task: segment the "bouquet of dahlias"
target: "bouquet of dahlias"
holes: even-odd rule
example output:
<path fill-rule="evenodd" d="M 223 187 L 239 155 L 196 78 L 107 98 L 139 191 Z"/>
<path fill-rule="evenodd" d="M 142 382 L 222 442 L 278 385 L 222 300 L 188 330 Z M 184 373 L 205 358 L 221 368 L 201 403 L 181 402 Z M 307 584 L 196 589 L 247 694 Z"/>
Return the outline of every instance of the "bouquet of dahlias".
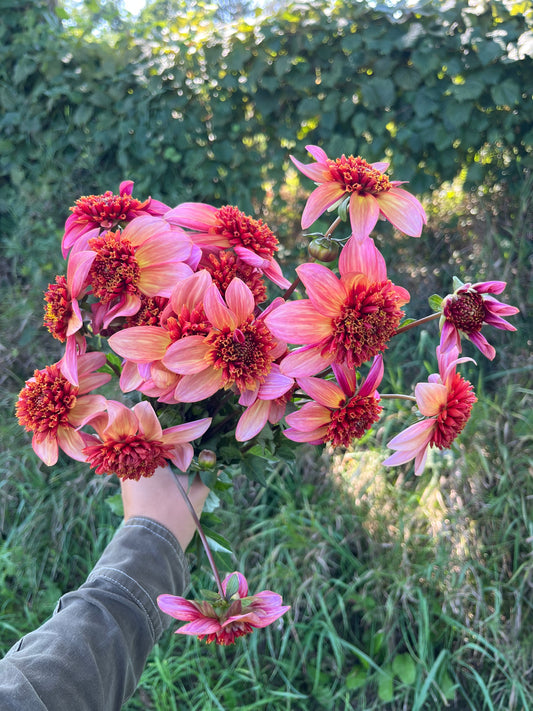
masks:
<path fill-rule="evenodd" d="M 388 443 L 393 452 L 383 463 L 389 467 L 414 460 L 415 474 L 421 474 L 430 448 L 448 449 L 466 424 L 476 399 L 472 386 L 456 369 L 471 358 L 460 357 L 462 335 L 491 360 L 496 353 L 481 331 L 485 325 L 515 331 L 504 318 L 519 310 L 494 298 L 505 288 L 505 282 L 455 283 L 453 294 L 429 299 L 434 312 L 423 320 L 402 322 L 409 292 L 388 280 L 385 260 L 370 235 L 380 218 L 389 221 L 400 233 L 419 238 L 427 218 L 420 202 L 386 174 L 388 163 L 371 163 L 353 155 L 332 160 L 318 146 L 306 146 L 315 161 L 305 165 L 292 157 L 295 167 L 317 184 L 302 213 L 302 227 L 305 231 L 326 211 L 337 215 L 327 231 L 309 242 L 311 262 L 298 265 L 296 281 L 289 283 L 275 257 L 279 242 L 266 224 L 229 205 L 218 207 L 200 203 L 183 203 L 172 208 L 151 198 L 141 201 L 132 197 L 133 182 L 123 181 L 118 192 L 81 197 L 71 209 L 62 242 L 67 276 L 57 276 L 46 292 L 44 326 L 66 346 L 62 360 L 35 372 L 19 395 L 16 411 L 20 424 L 33 433 L 32 448 L 49 467 L 57 463 L 59 447 L 73 459 L 85 462 L 99 474 L 115 474 L 124 480 L 151 476 L 157 467 L 171 463 L 181 471 L 208 474 L 240 459 L 268 429 L 274 455 L 281 458 L 280 442 L 349 447 L 380 420 L 383 399 L 400 397 L 414 402 L 421 417 Z M 196 602 L 163 594 L 159 601 L 162 610 L 187 623 L 177 631 L 225 644 L 275 620 L 289 609 L 275 592 L 265 591 L 250 596 L 244 575 L 234 572 L 221 581 L 201 525 L 196 521 L 219 589 Z M 438 372 L 414 387 L 414 395 L 379 393 L 388 341 L 400 332 L 439 318 Z M 112 401 L 96 391 L 116 376 L 122 396 Z M 333 236 L 337 227 L 349 224 L 348 235 Z M 279 294 L 267 302 L 267 285 Z"/>

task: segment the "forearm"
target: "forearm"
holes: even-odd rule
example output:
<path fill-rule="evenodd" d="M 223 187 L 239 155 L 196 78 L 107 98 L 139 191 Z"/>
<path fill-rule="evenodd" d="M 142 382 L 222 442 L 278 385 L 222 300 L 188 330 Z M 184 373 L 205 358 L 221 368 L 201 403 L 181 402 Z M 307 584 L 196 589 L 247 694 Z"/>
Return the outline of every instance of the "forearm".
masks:
<path fill-rule="evenodd" d="M 172 533 L 158 522 L 133 516 L 117 533 L 81 588 L 62 597 L 52 618 L 41 627 L 21 640 L 0 663 L 0 707 L 4 711 L 45 711 L 117 711 L 133 692 L 144 667 L 148 654 L 171 619 L 158 610 L 156 599 L 160 593 L 183 594 L 188 577 L 183 552 Z"/>

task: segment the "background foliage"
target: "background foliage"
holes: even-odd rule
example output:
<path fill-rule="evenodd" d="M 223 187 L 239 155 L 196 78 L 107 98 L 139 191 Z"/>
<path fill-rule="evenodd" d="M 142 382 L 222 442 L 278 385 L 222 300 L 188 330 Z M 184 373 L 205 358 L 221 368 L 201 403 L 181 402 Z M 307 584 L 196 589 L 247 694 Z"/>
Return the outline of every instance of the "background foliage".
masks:
<path fill-rule="evenodd" d="M 532 559 L 531 554 L 531 335 L 524 315 L 531 303 L 533 80 L 533 16 L 529 3 L 506 1 L 421 2 L 413 8 L 352 2 L 273 3 L 268 14 L 254 13 L 250 3 L 207 5 L 176 0 L 156 0 L 133 23 L 116 3 L 94 0 L 78 3 L 2 1 L 0 32 L 0 375 L 2 419 L 0 423 L 0 639 L 3 649 L 50 614 L 59 595 L 81 583 L 120 521 L 112 505 L 117 483 L 89 475 L 86 468 L 65 459 L 49 470 L 35 457 L 12 411 L 24 379 L 61 355 L 40 324 L 42 289 L 63 270 L 58 242 L 69 207 L 79 195 L 116 189 L 123 178 L 135 179 L 134 197 L 151 195 L 172 205 L 187 199 L 232 204 L 266 217 L 283 242 L 285 266 L 307 257 L 296 217 L 311 186 L 290 172 L 289 152 L 306 161 L 304 144 L 319 143 L 332 155 L 355 152 L 370 160 L 391 159 L 394 178 L 411 180 L 409 189 L 423 197 L 430 221 L 421 240 L 401 239 L 383 227 L 381 245 L 391 262 L 391 277 L 412 291 L 409 316 L 425 316 L 429 293 L 448 291 L 453 273 L 465 280 L 507 279 L 506 300 L 521 307 L 517 334 L 491 333 L 498 359 L 468 371 L 480 399 L 459 446 L 445 457 L 435 457 L 422 478 L 413 478 L 409 467 L 392 473 L 380 467 L 384 442 L 399 429 L 398 414 L 390 412 L 372 437 L 347 455 L 327 451 L 321 459 L 306 449 L 290 467 L 264 461 L 268 487 L 236 474 L 232 500 L 222 500 L 213 524 L 239 545 L 235 567 L 245 570 L 252 590 L 272 587 L 293 605 L 289 620 L 228 650 L 216 650 L 167 634 L 155 650 L 129 709 L 319 709 L 436 709 L 522 711 L 533 706 L 530 680 Z M 405 364 L 387 374 L 391 391 L 404 389 L 431 370 L 436 329 L 392 343 L 387 362 Z M 208 586 L 208 575 L 192 555 L 196 588 Z"/>

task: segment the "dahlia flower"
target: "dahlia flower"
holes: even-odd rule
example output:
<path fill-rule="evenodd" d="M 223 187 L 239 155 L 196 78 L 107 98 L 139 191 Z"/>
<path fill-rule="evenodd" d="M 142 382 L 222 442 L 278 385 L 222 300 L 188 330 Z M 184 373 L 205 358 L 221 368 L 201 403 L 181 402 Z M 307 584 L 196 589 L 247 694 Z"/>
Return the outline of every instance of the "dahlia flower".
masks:
<path fill-rule="evenodd" d="M 236 255 L 245 263 L 257 269 L 278 286 L 287 289 L 291 283 L 284 278 L 279 265 L 272 256 L 278 248 L 278 241 L 268 226 L 261 220 L 257 220 L 247 215 L 234 206 L 227 205 L 219 209 L 205 203 L 182 203 L 165 214 L 165 218 L 170 224 L 192 230 L 190 234 L 192 240 L 200 247 L 224 249 L 232 248 Z"/>
<path fill-rule="evenodd" d="M 176 630 L 176 633 L 196 636 L 201 640 L 205 638 L 207 643 L 214 642 L 221 645 L 233 644 L 237 638 L 253 632 L 254 628 L 266 627 L 288 611 L 291 606 L 283 606 L 281 596 L 267 589 L 248 597 L 248 583 L 241 573 L 236 572 L 227 576 L 222 582 L 223 595 L 213 593 L 208 600 L 191 601 L 184 598 L 167 594 L 160 595 L 157 600 L 158 605 L 163 612 L 179 620 L 187 623 Z M 232 593 L 237 581 L 238 589 Z"/>
<path fill-rule="evenodd" d="M 194 450 L 190 442 L 202 436 L 210 426 L 211 418 L 206 418 L 163 429 L 151 405 L 146 401 L 136 404 L 131 410 L 120 402 L 108 400 L 105 413 L 92 421 L 91 425 L 99 436 L 86 435 L 86 445 L 83 451 L 87 461 L 97 474 L 116 474 L 119 478 L 137 480 L 143 477 L 151 477 L 158 466 L 165 466 L 170 459 L 181 471 L 186 471 L 192 461 Z"/>
<path fill-rule="evenodd" d="M 380 397 L 376 390 L 382 379 L 384 370 L 382 355 L 375 357 L 367 377 L 357 389 L 356 382 L 356 372 L 351 368 L 340 366 L 333 366 L 338 383 L 313 377 L 303 377 L 296 379 L 300 388 L 312 398 L 312 402 L 307 402 L 298 410 L 289 414 L 285 418 L 289 428 L 284 431 L 284 435 L 291 440 L 298 442 L 308 442 L 314 444 L 329 442 L 334 446 L 348 447 L 355 439 L 361 438 L 372 425 L 379 420 L 382 408 L 379 403 Z"/>
<path fill-rule="evenodd" d="M 291 156 L 292 163 L 305 175 L 319 185 L 309 196 L 302 215 L 302 228 L 307 229 L 329 208 L 349 195 L 349 211 L 352 233 L 357 239 L 363 239 L 373 230 L 380 216 L 388 220 L 394 227 L 410 236 L 419 237 L 426 222 L 425 212 L 421 204 L 413 195 L 398 186 L 406 181 L 390 181 L 385 172 L 389 166 L 388 162 L 369 163 L 360 157 L 347 156 L 343 155 L 335 160 L 329 159 L 322 148 L 309 144 L 306 148 L 315 159 L 316 163 L 304 164 Z"/>
<path fill-rule="evenodd" d="M 353 237 L 348 240 L 339 257 L 340 279 L 324 265 L 309 263 L 298 266 L 296 271 L 305 287 L 309 298 L 285 303 L 266 316 L 266 324 L 275 336 L 287 342 L 306 345 L 291 352 L 281 363 L 281 373 L 293 377 L 312 376 L 333 364 L 345 363 L 352 368 L 357 368 L 364 362 L 386 349 L 388 340 L 394 335 L 404 312 L 399 308 L 409 300 L 409 294 L 404 288 L 394 285 L 387 277 L 385 261 L 371 238 L 356 241 Z"/>
<path fill-rule="evenodd" d="M 387 446 L 397 451 L 382 463 L 387 466 L 396 466 L 415 459 L 415 475 L 420 475 L 424 468 L 429 448 L 448 449 L 465 426 L 471 414 L 472 407 L 476 400 L 472 385 L 456 372 L 457 364 L 469 361 L 475 362 L 470 358 L 458 358 L 458 349 L 454 346 L 445 352 L 437 346 L 437 353 L 439 373 L 430 375 L 427 383 L 418 383 L 415 387 L 415 395 L 418 408 L 421 414 L 426 418 L 412 425 L 391 440 Z"/>
<path fill-rule="evenodd" d="M 461 345 L 460 332 L 464 333 L 469 340 L 490 360 L 494 359 L 496 352 L 481 332 L 483 325 L 490 325 L 502 330 L 515 331 L 515 327 L 501 317 L 519 313 L 518 308 L 500 302 L 494 298 L 493 294 L 500 294 L 505 288 L 507 282 L 497 281 L 467 283 L 462 285 L 452 294 L 445 297 L 441 305 L 442 313 L 440 322 L 441 330 L 440 348 L 444 353 L 454 347 L 461 353 Z"/>
<path fill-rule="evenodd" d="M 106 400 L 102 395 L 86 393 L 108 382 L 111 378 L 110 374 L 94 372 L 105 364 L 106 360 L 105 354 L 97 352 L 86 353 L 77 357 L 77 372 L 78 386 L 72 383 L 62 374 L 58 362 L 40 370 L 36 370 L 33 377 L 27 381 L 19 396 L 16 406 L 16 414 L 19 422 L 26 430 L 33 432 L 32 447 L 45 464 L 52 466 L 57 462 L 59 447 L 74 460 L 85 461 L 85 457 L 82 451 L 85 446 L 85 436 L 78 429 L 98 416 L 105 410 Z"/>
<path fill-rule="evenodd" d="M 132 197 L 133 181 L 127 180 L 122 182 L 119 187 L 119 195 L 114 195 L 111 190 L 99 195 L 83 196 L 77 200 L 74 206 L 69 208 L 72 213 L 66 221 L 62 245 L 63 258 L 67 256 L 69 250 L 81 236 L 94 228 L 108 230 L 113 228 L 122 222 L 128 222 L 141 215 L 160 216 L 166 213 L 170 208 L 164 204 L 151 198 L 142 202 Z"/>

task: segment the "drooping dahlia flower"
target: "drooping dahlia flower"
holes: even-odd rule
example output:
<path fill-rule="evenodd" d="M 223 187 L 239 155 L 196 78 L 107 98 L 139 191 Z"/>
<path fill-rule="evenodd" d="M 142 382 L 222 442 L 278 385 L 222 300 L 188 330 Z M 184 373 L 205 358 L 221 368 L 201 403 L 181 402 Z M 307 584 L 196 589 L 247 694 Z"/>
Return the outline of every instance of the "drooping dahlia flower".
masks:
<path fill-rule="evenodd" d="M 207 643 L 226 645 L 233 644 L 237 638 L 251 633 L 256 628 L 264 628 L 279 618 L 289 610 L 291 606 L 283 606 L 281 596 L 267 589 L 248 597 L 248 583 L 241 573 L 236 572 L 227 576 L 222 582 L 223 596 L 214 593 L 209 601 L 203 600 L 193 601 L 180 597 L 167 594 L 160 595 L 157 600 L 159 608 L 178 620 L 188 622 L 176 630 L 176 633 L 196 636 L 201 640 L 205 638 Z M 239 587 L 234 593 L 230 592 L 235 586 L 235 576 Z"/>

